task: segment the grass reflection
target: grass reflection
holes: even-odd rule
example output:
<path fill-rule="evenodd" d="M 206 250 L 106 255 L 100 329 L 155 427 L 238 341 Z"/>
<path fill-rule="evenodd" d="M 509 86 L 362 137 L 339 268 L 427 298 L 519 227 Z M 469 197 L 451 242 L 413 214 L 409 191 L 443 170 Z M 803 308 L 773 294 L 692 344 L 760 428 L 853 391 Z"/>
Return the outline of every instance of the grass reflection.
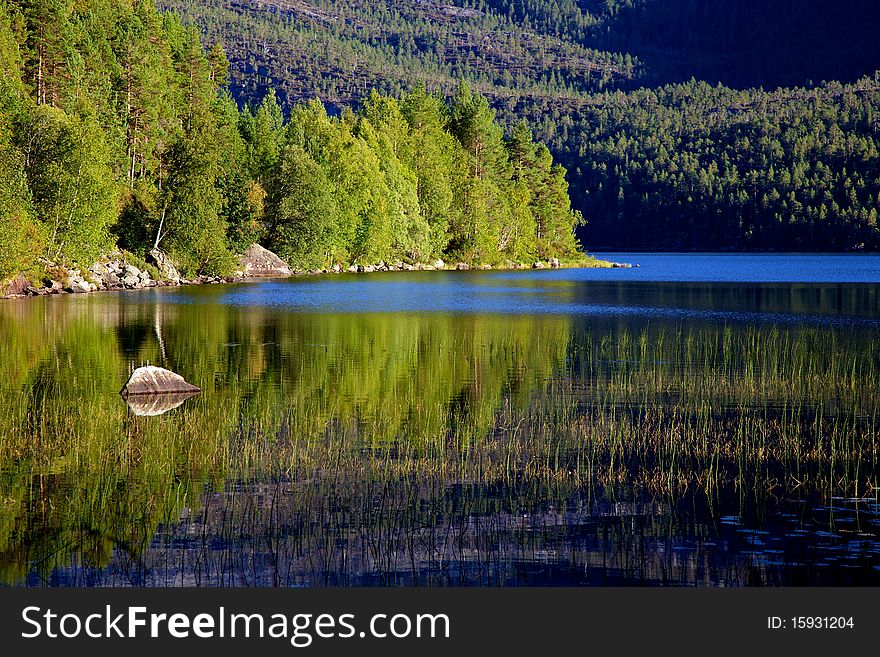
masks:
<path fill-rule="evenodd" d="M 0 581 L 9 584 L 496 584 L 633 582 L 727 584 L 846 581 L 836 561 L 831 579 L 813 568 L 818 543 L 832 541 L 862 576 L 878 566 L 877 447 L 880 354 L 876 335 L 828 328 L 629 326 L 587 329 L 555 316 L 335 315 L 299 314 L 209 305 L 128 305 L 109 296 L 68 303 L 50 299 L 0 305 L 0 398 Z M 116 395 L 130 368 L 148 362 L 175 370 L 205 391 L 164 416 L 136 417 Z M 743 528 L 789 537 L 780 550 L 742 540 Z M 853 513 L 825 513 L 838 499 L 856 500 Z M 816 532 L 818 521 L 831 537 L 791 538 Z M 855 559 L 846 533 L 861 537 Z"/>

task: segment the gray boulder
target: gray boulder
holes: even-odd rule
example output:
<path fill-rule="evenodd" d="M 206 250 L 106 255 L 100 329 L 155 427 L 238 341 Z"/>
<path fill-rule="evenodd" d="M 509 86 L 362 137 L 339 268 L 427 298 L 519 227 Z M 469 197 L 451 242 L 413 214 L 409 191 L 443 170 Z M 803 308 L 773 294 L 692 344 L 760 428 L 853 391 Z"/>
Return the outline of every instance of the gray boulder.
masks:
<path fill-rule="evenodd" d="M 241 265 L 240 269 L 244 277 L 280 277 L 291 276 L 293 273 L 288 265 L 278 256 L 272 252 L 257 244 L 253 244 L 247 250 L 241 258 Z"/>
<path fill-rule="evenodd" d="M 0 296 L 5 295 L 10 295 L 8 296 L 27 294 L 32 286 L 28 279 L 22 274 L 17 274 L 17 275 L 9 279 L 0 282 Z"/>
<path fill-rule="evenodd" d="M 88 287 L 88 283 L 81 281 L 71 281 L 65 289 L 65 291 L 72 293 L 87 293 L 93 291 Z"/>
<path fill-rule="evenodd" d="M 134 370 L 120 392 L 123 397 L 147 395 L 190 394 L 201 392 L 199 388 L 189 383 L 181 376 L 169 370 L 154 366 L 143 366 Z"/>
<path fill-rule="evenodd" d="M 80 274 L 80 270 L 72 270 L 65 285 L 64 290 L 71 293 L 86 293 L 94 291 L 98 288 L 95 285 L 85 280 Z"/>
<path fill-rule="evenodd" d="M 126 264 L 123 275 L 121 278 L 121 283 L 127 288 L 134 288 L 141 285 L 140 271 L 136 268 Z"/>
<path fill-rule="evenodd" d="M 166 279 L 178 284 L 181 279 L 180 274 L 170 257 L 163 251 L 157 248 L 150 250 L 147 257 L 147 261 L 156 266 L 162 276 Z"/>

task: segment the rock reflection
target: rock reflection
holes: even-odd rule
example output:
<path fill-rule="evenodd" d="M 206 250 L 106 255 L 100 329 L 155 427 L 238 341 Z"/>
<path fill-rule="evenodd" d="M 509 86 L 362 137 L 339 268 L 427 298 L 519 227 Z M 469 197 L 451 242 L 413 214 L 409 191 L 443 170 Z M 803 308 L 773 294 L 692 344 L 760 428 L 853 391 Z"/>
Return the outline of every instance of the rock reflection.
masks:
<path fill-rule="evenodd" d="M 186 393 L 175 393 L 140 395 L 123 396 L 128 407 L 134 415 L 144 417 L 153 417 L 162 415 L 181 406 L 186 400 L 199 394 L 198 392 L 190 392 Z"/>

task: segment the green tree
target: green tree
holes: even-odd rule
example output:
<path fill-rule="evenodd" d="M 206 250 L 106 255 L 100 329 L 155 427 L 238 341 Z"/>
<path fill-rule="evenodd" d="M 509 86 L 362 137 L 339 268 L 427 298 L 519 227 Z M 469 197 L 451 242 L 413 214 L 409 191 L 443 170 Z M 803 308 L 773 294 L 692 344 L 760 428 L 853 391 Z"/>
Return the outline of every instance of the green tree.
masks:
<path fill-rule="evenodd" d="M 47 255 L 52 259 L 75 263 L 90 263 L 113 246 L 109 228 L 115 218 L 118 192 L 110 165 L 110 153 L 100 128 L 91 117 L 69 116 L 62 110 L 41 104 L 27 119 L 21 130 L 28 182 L 37 219 L 43 227 L 47 238 Z"/>
<path fill-rule="evenodd" d="M 451 129 L 461 145 L 454 170 L 457 183 L 455 188 L 457 211 L 453 219 L 450 249 L 460 257 L 475 261 L 493 261 L 499 258 L 499 248 L 502 244 L 502 226 L 508 225 L 512 219 L 508 187 L 512 174 L 503 139 L 503 130 L 495 121 L 495 114 L 484 95 L 473 93 L 467 84 L 461 83 L 457 89 L 452 108 Z"/>
<path fill-rule="evenodd" d="M 393 237 L 389 256 L 395 260 L 400 258 L 412 261 L 424 261 L 435 255 L 439 255 L 442 250 L 432 237 L 431 227 L 421 210 L 418 189 L 418 175 L 404 160 L 411 151 L 409 126 L 396 99 L 373 92 L 363 109 L 358 131 L 379 158 L 380 166 L 388 190 L 387 207 Z M 434 177 L 442 174 L 438 171 L 433 171 Z"/>
<path fill-rule="evenodd" d="M 190 130 L 171 149 L 168 158 L 168 175 L 162 193 L 161 209 L 154 245 L 166 249 L 178 263 L 186 275 L 226 273 L 234 266 L 227 240 L 227 224 L 222 214 L 224 200 L 218 184 L 222 179 L 221 146 L 217 129 L 211 114 L 202 114 L 189 117 Z"/>
<path fill-rule="evenodd" d="M 409 138 L 400 148 L 399 157 L 416 175 L 419 207 L 430 229 L 430 253 L 439 254 L 444 252 L 449 242 L 450 215 L 453 200 L 452 179 L 454 158 L 459 145 L 448 129 L 448 108 L 438 94 L 428 94 L 423 86 L 404 96 L 401 109 L 409 125 Z"/>
<path fill-rule="evenodd" d="M 24 156 L 11 142 L 8 136 L 0 126 L 0 281 L 16 273 L 29 270 L 35 264 L 35 256 L 42 248 L 42 236 L 30 216 L 30 197 L 24 167 Z"/>
<path fill-rule="evenodd" d="M 291 263 L 300 267 L 323 267 L 339 252 L 344 249 L 344 245 L 338 243 L 335 218 L 337 212 L 333 187 L 322 167 L 298 145 L 290 145 L 284 150 L 279 170 L 271 184 L 272 192 L 268 198 L 267 213 L 271 220 L 269 239 L 270 247 Z"/>
<path fill-rule="evenodd" d="M 246 127 L 246 136 L 250 158 L 252 175 L 259 180 L 264 180 L 278 164 L 281 148 L 283 148 L 283 131 L 284 117 L 273 90 L 269 90 L 263 99 L 255 114 L 251 116 L 247 108 L 243 114 Z"/>

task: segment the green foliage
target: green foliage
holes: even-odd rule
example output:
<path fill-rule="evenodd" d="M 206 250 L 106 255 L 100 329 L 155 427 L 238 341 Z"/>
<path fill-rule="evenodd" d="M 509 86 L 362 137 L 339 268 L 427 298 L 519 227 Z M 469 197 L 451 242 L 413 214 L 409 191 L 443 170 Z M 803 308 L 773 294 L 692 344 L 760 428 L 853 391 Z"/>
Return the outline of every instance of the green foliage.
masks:
<path fill-rule="evenodd" d="M 13 19 L 16 15 L 11 15 L 6 3 L 0 0 L 0 113 L 7 116 L 19 110 L 24 97 L 24 86 L 22 82 L 22 61 L 20 49 L 15 36 Z M 8 118 L 6 118 L 4 128 L 8 129 Z M 20 17 L 16 23 L 20 22 Z"/>
<path fill-rule="evenodd" d="M 248 153 L 250 160 L 250 169 L 253 176 L 263 181 L 278 163 L 282 144 L 282 131 L 284 120 L 283 114 L 273 91 L 269 91 L 263 99 L 255 113 L 246 107 L 241 116 L 240 129 L 248 144 Z"/>
<path fill-rule="evenodd" d="M 243 250 L 259 233 L 262 196 L 250 177 L 247 148 L 239 132 L 240 115 L 233 99 L 219 92 L 228 79 L 228 63 L 219 44 L 205 52 L 198 31 L 184 27 L 177 16 L 159 12 L 151 0 L 89 0 L 74 3 L 63 0 L 32 0 L 0 3 L 0 67 L 2 71 L 0 110 L 4 143 L 4 179 L 14 180 L 20 163 L 26 175 L 27 189 L 16 195 L 46 236 L 46 253 L 50 258 L 87 265 L 115 244 L 143 255 L 156 244 L 170 250 L 187 273 L 222 273 L 233 268 L 233 251 Z M 3 228 L 9 234 L 12 213 L 18 227 L 27 222 L 27 213 L 9 210 L 12 183 L 4 195 Z M 27 250 L 19 239 L 7 240 L 3 249 L 20 255 Z"/>
<path fill-rule="evenodd" d="M 299 146 L 291 145 L 285 149 L 279 170 L 272 182 L 273 193 L 269 200 L 272 225 L 270 233 L 270 242 L 281 257 L 300 266 L 309 267 L 323 266 L 332 256 L 334 229 L 332 219 L 336 214 L 336 207 L 331 184 L 322 167 Z"/>
<path fill-rule="evenodd" d="M 262 239 L 265 231 L 262 224 L 265 192 L 262 186 L 256 181 L 249 181 L 243 172 L 236 170 L 217 181 L 223 200 L 222 214 L 227 221 L 227 238 L 230 250 L 234 253 L 243 253 L 252 244 Z"/>
<path fill-rule="evenodd" d="M 186 275 L 192 275 L 228 271 L 232 264 L 226 240 L 226 223 L 221 215 L 223 200 L 218 186 L 219 152 L 207 125 L 201 124 L 193 127 L 188 137 L 177 143 L 168 156 L 169 174 L 163 193 L 163 212 L 157 232 L 157 243 L 169 252 Z"/>
<path fill-rule="evenodd" d="M 408 139 L 399 146 L 399 157 L 406 162 L 416 176 L 417 190 L 420 209 L 430 228 L 430 253 L 440 253 L 446 250 L 449 240 L 450 214 L 453 200 L 452 175 L 456 150 L 460 147 L 454 137 L 446 128 L 448 121 L 448 108 L 439 94 L 429 95 L 424 87 L 420 87 L 406 95 L 401 104 L 401 109 L 408 125 Z"/>
<path fill-rule="evenodd" d="M 35 261 L 35 255 L 42 250 L 42 240 L 37 227 L 31 220 L 32 208 L 30 191 L 27 185 L 24 154 L 14 144 L 13 124 L 21 112 L 26 98 L 21 80 L 21 56 L 5 3 L 0 2 L 0 283 L 10 275 L 30 269 Z"/>
<path fill-rule="evenodd" d="M 0 282 L 9 276 L 29 269 L 35 264 L 35 255 L 42 250 L 42 237 L 37 226 L 30 219 L 30 197 L 24 170 L 24 159 L 22 153 L 9 141 L 7 136 L 0 132 Z"/>
<path fill-rule="evenodd" d="M 513 228 L 513 217 L 531 217 L 529 199 L 553 194 L 540 175 L 519 183 L 521 194 L 510 194 L 514 183 L 501 128 L 482 94 L 470 94 L 451 107 L 422 88 L 402 98 L 371 94 L 358 114 L 348 111 L 337 117 L 318 101 L 293 107 L 288 122 L 273 91 L 266 92 L 258 106 L 241 109 L 222 86 L 229 80 L 229 64 L 218 40 L 206 51 L 198 31 L 173 14 L 159 12 L 150 0 L 31 0 L 1 3 L 0 46 L 3 171 L 3 272 L 21 268 L 42 232 L 49 259 L 86 265 L 116 245 L 141 256 L 157 245 L 170 253 L 186 276 L 231 272 L 235 255 L 262 237 L 296 265 L 311 267 L 396 260 L 424 261 L 445 255 L 487 262 L 550 253 L 532 222 Z"/>
<path fill-rule="evenodd" d="M 63 110 L 41 104 L 30 114 L 20 132 L 24 139 L 21 146 L 28 164 L 26 173 L 36 215 L 47 237 L 48 255 L 55 260 L 73 262 L 91 262 L 113 245 L 108 230 L 116 215 L 117 191 L 110 166 L 110 152 L 100 128 L 91 117 L 66 114 Z"/>
<path fill-rule="evenodd" d="M 417 261 L 440 257 L 487 263 L 511 259 L 575 255 L 578 248 L 573 234 L 574 218 L 564 193 L 564 170 L 553 166 L 548 150 L 529 141 L 524 147 L 544 156 L 514 166 L 503 132 L 485 98 L 463 86 L 460 97 L 451 107 L 420 89 L 399 99 L 372 92 L 359 113 L 332 118 L 317 100 L 294 107 L 284 132 L 285 148 L 279 165 L 267 179 L 270 246 L 300 267 L 325 267 L 334 264 Z M 544 211 L 540 227 L 533 217 Z"/>
<path fill-rule="evenodd" d="M 418 177 L 408 161 L 412 149 L 405 148 L 410 142 L 410 127 L 402 112 L 400 104 L 396 99 L 373 92 L 364 107 L 358 127 L 358 133 L 378 156 L 381 170 L 388 192 L 386 210 L 390 218 L 392 240 L 389 250 L 389 256 L 394 259 L 404 259 L 412 261 L 424 261 L 442 250 L 433 237 L 431 226 L 421 208 L 418 190 Z M 439 172 L 435 171 L 431 174 L 436 177 Z"/>

